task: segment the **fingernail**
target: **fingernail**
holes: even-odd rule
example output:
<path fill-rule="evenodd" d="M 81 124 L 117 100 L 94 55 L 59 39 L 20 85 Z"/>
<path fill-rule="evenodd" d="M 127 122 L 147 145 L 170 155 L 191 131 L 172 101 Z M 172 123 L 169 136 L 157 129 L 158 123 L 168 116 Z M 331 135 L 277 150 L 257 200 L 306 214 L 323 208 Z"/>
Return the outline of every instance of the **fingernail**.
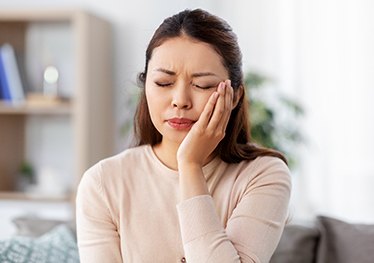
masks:
<path fill-rule="evenodd" d="M 221 82 L 219 86 L 220 91 L 224 91 L 225 87 L 226 86 L 224 82 Z"/>

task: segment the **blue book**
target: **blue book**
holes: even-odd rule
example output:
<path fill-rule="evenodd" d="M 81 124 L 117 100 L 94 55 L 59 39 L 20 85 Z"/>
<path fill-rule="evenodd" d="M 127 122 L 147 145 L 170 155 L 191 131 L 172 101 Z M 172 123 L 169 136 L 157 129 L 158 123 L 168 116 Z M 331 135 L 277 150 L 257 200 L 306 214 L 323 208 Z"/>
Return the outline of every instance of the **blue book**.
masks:
<path fill-rule="evenodd" d="M 11 96 L 8 82 L 7 77 L 5 71 L 3 60 L 2 52 L 0 52 L 0 91 L 1 95 L 0 99 L 3 100 L 7 101 L 11 101 Z"/>
<path fill-rule="evenodd" d="M 5 44 L 0 47 L 0 53 L 6 80 L 9 92 L 10 98 L 12 102 L 20 102 L 24 101 L 25 97 L 22 83 L 18 66 L 14 49 L 10 44 Z"/>

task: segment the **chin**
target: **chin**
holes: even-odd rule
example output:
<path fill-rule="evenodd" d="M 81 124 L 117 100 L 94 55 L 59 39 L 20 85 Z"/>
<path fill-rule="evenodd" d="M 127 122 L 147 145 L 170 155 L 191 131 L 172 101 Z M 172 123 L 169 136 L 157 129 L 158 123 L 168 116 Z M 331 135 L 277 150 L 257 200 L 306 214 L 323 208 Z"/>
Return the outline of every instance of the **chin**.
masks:
<path fill-rule="evenodd" d="M 163 141 L 166 141 L 177 144 L 181 144 L 184 139 L 190 130 L 191 129 L 184 129 L 180 130 L 171 128 L 167 123 L 165 123 L 166 125 L 155 126 L 159 133 L 162 135 Z"/>
<path fill-rule="evenodd" d="M 163 138 L 163 140 L 168 140 L 166 141 L 172 142 L 177 144 L 181 144 L 184 139 L 188 133 L 188 131 L 177 131 L 179 132 L 172 131 L 169 131 L 161 133 Z"/>
<path fill-rule="evenodd" d="M 181 144 L 185 137 L 186 137 L 187 133 L 183 134 L 182 136 L 182 134 L 174 136 L 169 137 L 168 140 L 171 141 L 175 142 L 176 143 Z"/>

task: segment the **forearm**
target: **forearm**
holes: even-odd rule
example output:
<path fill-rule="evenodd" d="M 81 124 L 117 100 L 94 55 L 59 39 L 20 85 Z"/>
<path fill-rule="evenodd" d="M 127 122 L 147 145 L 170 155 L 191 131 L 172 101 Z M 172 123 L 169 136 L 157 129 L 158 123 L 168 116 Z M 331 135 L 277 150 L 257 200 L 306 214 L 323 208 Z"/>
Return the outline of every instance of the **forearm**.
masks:
<path fill-rule="evenodd" d="M 179 182 L 181 197 L 181 201 L 189 199 L 196 196 L 209 194 L 209 192 L 205 178 L 201 166 L 197 164 L 193 164 L 180 162 L 178 163 L 179 177 Z"/>
<path fill-rule="evenodd" d="M 188 262 L 193 262 L 232 263 L 236 263 L 240 262 L 238 253 L 226 234 L 218 216 L 216 212 L 213 200 L 210 195 L 201 195 L 179 203 L 177 207 L 185 256 Z M 248 263 L 252 261 L 244 261 Z"/>
<path fill-rule="evenodd" d="M 225 233 L 212 201 L 202 169 L 201 165 L 194 165 L 190 163 L 184 165 L 180 162 L 179 167 L 181 201 L 178 206 L 178 211 L 182 237 L 186 257 L 188 262 L 240 262 L 237 252 Z"/>

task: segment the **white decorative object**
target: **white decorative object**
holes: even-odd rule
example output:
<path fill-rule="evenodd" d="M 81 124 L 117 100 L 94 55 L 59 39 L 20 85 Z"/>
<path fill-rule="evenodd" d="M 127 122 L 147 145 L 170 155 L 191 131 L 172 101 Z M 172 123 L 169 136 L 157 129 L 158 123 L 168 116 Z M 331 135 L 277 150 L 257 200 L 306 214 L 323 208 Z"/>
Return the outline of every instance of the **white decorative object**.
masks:
<path fill-rule="evenodd" d="M 52 66 L 49 66 L 45 68 L 43 76 L 43 92 L 44 96 L 51 97 L 57 97 L 58 95 L 58 88 L 59 72 L 56 67 Z"/>
<path fill-rule="evenodd" d="M 48 167 L 43 167 L 38 174 L 38 182 L 37 187 L 35 190 L 39 192 L 39 194 L 59 197 L 57 196 L 62 196 L 66 195 L 67 189 L 66 185 L 64 184 L 62 179 L 57 171 Z"/>

